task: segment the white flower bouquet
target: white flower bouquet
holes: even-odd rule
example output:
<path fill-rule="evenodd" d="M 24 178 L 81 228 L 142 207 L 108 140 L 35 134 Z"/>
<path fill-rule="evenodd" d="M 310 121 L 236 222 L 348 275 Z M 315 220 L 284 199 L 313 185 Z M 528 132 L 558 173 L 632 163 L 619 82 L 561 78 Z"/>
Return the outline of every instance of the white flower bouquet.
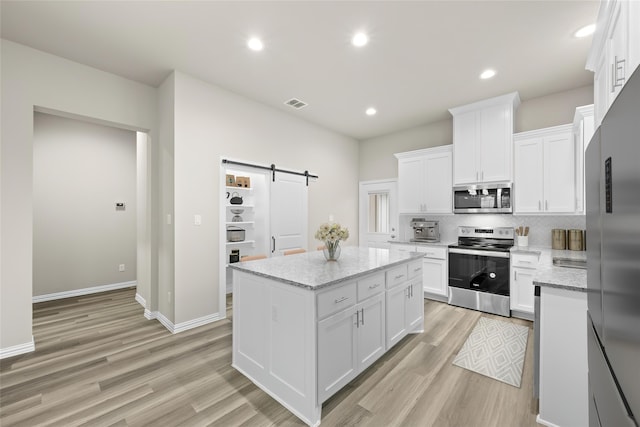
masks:
<path fill-rule="evenodd" d="M 335 260 L 339 257 L 340 251 L 340 247 L 339 245 L 340 241 L 348 239 L 349 235 L 349 230 L 337 223 L 322 223 L 319 227 L 315 234 L 316 239 L 324 242 L 325 246 L 324 253 L 327 260 Z"/>

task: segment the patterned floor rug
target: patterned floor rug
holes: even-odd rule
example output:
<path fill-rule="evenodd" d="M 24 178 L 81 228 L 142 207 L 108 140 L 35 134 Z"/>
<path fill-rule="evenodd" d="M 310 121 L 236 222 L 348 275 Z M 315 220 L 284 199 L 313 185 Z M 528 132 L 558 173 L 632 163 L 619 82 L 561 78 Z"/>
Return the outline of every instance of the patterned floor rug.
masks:
<path fill-rule="evenodd" d="M 520 388 L 526 347 L 527 343 L 529 328 L 521 325 L 490 318 L 481 317 L 454 360 L 453 364 Z"/>

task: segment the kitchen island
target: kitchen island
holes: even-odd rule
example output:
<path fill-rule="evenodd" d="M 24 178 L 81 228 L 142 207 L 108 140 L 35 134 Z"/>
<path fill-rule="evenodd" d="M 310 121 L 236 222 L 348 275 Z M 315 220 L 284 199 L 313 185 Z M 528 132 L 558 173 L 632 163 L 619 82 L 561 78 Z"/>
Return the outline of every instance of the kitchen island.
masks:
<path fill-rule="evenodd" d="M 320 425 L 322 403 L 348 383 L 409 333 L 423 332 L 424 304 L 422 293 L 422 254 L 393 252 L 385 249 L 344 247 L 339 261 L 328 262 L 321 251 L 233 264 L 233 366 L 307 424 L 313 426 Z"/>

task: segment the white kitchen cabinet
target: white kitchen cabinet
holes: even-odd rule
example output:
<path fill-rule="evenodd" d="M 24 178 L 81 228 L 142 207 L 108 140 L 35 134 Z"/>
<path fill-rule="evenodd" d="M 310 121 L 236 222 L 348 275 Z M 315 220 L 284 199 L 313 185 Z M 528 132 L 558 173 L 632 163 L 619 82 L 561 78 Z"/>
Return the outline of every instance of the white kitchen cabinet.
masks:
<path fill-rule="evenodd" d="M 594 125 L 594 104 L 577 107 L 574 117 L 573 128 L 573 133 L 575 146 L 576 158 L 575 178 L 576 186 L 576 213 L 585 213 L 585 172 L 584 163 L 586 150 L 595 130 Z"/>
<path fill-rule="evenodd" d="M 421 278 L 417 280 L 414 279 L 388 290 L 386 296 L 386 346 L 389 348 L 396 344 L 410 332 L 422 328 L 421 324 L 424 318 L 424 300 L 422 294 Z"/>
<path fill-rule="evenodd" d="M 524 252 L 520 253 L 511 253 L 510 307 L 513 316 L 533 320 L 534 310 L 534 287 L 533 282 L 538 264 L 539 253 L 531 252 Z"/>
<path fill-rule="evenodd" d="M 594 88 L 595 122 L 596 127 L 600 124 L 610 105 L 615 99 L 630 76 L 640 63 L 640 26 L 636 23 L 640 22 L 640 5 L 637 1 L 617 0 L 602 1 L 600 8 L 596 25 L 597 30 L 594 35 L 592 45 L 588 56 L 586 68 L 594 72 Z"/>
<path fill-rule="evenodd" d="M 509 94 L 454 108 L 449 110 L 453 117 L 453 184 L 458 185 L 505 181 L 512 181 L 512 152 L 514 111 L 520 103 L 518 92 Z"/>
<path fill-rule="evenodd" d="M 417 245 L 417 251 L 424 253 L 423 264 L 423 290 L 425 298 L 434 299 L 441 301 L 447 301 L 448 295 L 448 252 L 446 247 L 436 246 L 429 246 Z"/>
<path fill-rule="evenodd" d="M 514 136 L 515 179 L 514 183 L 515 205 L 514 212 L 518 214 L 529 213 L 571 213 L 576 211 L 576 175 L 575 170 L 576 164 L 575 145 L 570 124 L 555 127 L 520 133 Z"/>
<path fill-rule="evenodd" d="M 318 322 L 318 380 L 319 400 L 321 403 L 353 379 L 360 372 L 377 360 L 385 351 L 385 297 L 383 292 L 376 295 Z"/>
<path fill-rule="evenodd" d="M 357 366 L 358 362 L 356 344 L 356 338 L 357 330 L 355 325 L 356 309 L 352 306 L 319 322 L 318 323 L 318 400 L 322 402 L 339 390 L 357 375 Z"/>
<path fill-rule="evenodd" d="M 394 154 L 398 160 L 398 185 L 399 213 L 452 213 L 452 186 L 451 182 L 452 149 L 450 145 Z"/>

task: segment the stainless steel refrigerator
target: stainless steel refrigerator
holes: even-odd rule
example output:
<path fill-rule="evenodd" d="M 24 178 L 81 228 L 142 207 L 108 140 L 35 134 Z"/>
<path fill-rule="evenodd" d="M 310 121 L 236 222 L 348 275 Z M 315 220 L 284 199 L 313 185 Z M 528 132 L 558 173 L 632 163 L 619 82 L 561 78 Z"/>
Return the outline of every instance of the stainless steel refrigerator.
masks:
<path fill-rule="evenodd" d="M 589 427 L 638 427 L 640 420 L 640 68 L 630 78 L 610 108 L 588 146 L 585 159 L 587 223 L 588 339 L 589 385 Z"/>

